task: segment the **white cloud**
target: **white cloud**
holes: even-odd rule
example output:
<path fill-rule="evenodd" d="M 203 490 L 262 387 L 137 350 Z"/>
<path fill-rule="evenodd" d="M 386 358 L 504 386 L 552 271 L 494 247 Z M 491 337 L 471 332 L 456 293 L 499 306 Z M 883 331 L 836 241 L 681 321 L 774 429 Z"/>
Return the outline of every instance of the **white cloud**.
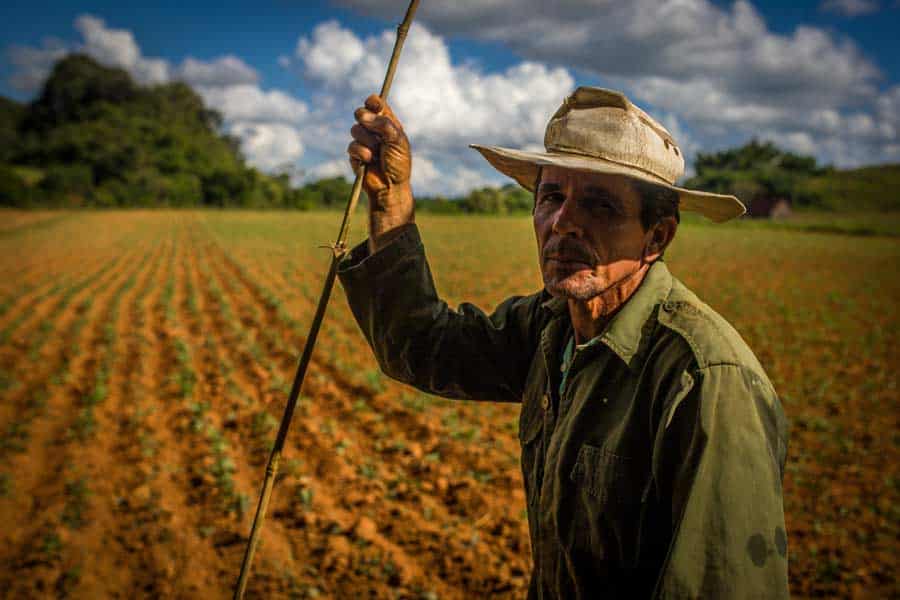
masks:
<path fill-rule="evenodd" d="M 328 83 L 335 83 L 345 80 L 350 71 L 363 59 L 366 50 L 362 42 L 354 33 L 341 27 L 338 22 L 332 20 L 321 24 L 315 28 L 311 38 L 299 38 L 294 55 L 303 61 L 309 75 Z"/>
<path fill-rule="evenodd" d="M 454 64 L 444 40 L 421 25 L 413 24 L 407 40 L 388 101 L 403 123 L 414 149 L 413 184 L 418 193 L 454 195 L 499 179 L 484 168 L 483 159 L 467 147 L 468 143 L 481 142 L 519 147 L 541 145 L 546 121 L 574 86 L 574 79 L 567 70 L 529 61 L 522 62 L 499 73 L 485 73 L 468 64 Z M 304 136 L 327 141 L 331 152 L 348 144 L 353 110 L 371 93 L 378 91 L 393 47 L 394 32 L 388 31 L 362 39 L 332 20 L 317 26 L 309 37 L 300 39 L 290 65 L 325 89 L 315 103 L 320 111 L 303 131 L 315 130 L 317 134 Z M 351 101 L 342 101 L 348 88 L 357 96 Z"/>
<path fill-rule="evenodd" d="M 342 176 L 351 181 L 355 177 L 348 160 L 345 158 L 337 158 L 319 163 L 304 172 L 303 181 L 314 181 L 320 179 Z"/>
<path fill-rule="evenodd" d="M 873 14 L 880 10 L 880 4 L 875 0 L 824 0 L 820 5 L 820 10 L 827 12 L 832 12 L 846 16 L 851 17 Z"/>
<path fill-rule="evenodd" d="M 132 32 L 128 30 L 108 27 L 103 19 L 85 13 L 76 18 L 74 26 L 82 38 L 80 43 L 69 44 L 53 39 L 45 40 L 41 47 L 12 47 L 8 53 L 15 70 L 10 83 L 24 91 L 38 92 L 56 61 L 69 52 L 84 52 L 106 66 L 124 68 L 141 84 L 159 84 L 174 80 L 182 80 L 193 86 L 203 98 L 205 103 L 222 114 L 226 130 L 240 139 L 242 150 L 250 164 L 266 170 L 279 169 L 287 163 L 294 163 L 303 155 L 304 147 L 299 128 L 308 112 L 306 104 L 281 90 L 263 90 L 258 84 L 259 74 L 238 57 L 229 54 L 206 62 L 189 56 L 176 68 L 164 59 L 144 56 Z"/>
<path fill-rule="evenodd" d="M 121 67 L 129 71 L 138 82 L 144 84 L 154 84 L 169 81 L 170 64 L 161 59 L 143 57 L 132 33 L 128 30 L 108 28 L 103 19 L 90 15 L 82 15 L 75 20 L 75 27 L 82 35 L 84 43 L 80 49 L 105 65 Z"/>
<path fill-rule="evenodd" d="M 251 85 L 256 84 L 259 79 L 258 73 L 240 59 L 232 55 L 227 55 L 211 61 L 201 61 L 190 56 L 182 62 L 177 73 L 177 78 L 183 80 L 192 85 L 222 87 L 246 84 Z"/>
<path fill-rule="evenodd" d="M 8 58 L 15 71 L 9 80 L 13 87 L 21 91 L 32 93 L 39 91 L 56 61 L 63 57 L 69 50 L 63 41 L 54 38 L 44 38 L 41 47 L 13 46 L 7 52 Z"/>
<path fill-rule="evenodd" d="M 500 175 L 449 161 L 444 157 L 435 157 L 422 153 L 417 153 L 413 161 L 412 186 L 416 194 L 433 196 L 438 195 L 451 198 L 464 195 L 473 189 L 490 185 L 501 185 L 510 181 Z M 443 161 L 444 165 L 440 166 L 434 162 L 433 158 Z"/>
<path fill-rule="evenodd" d="M 281 123 L 239 121 L 230 126 L 231 133 L 239 137 L 242 141 L 241 148 L 248 160 L 252 164 L 268 171 L 279 170 L 286 166 L 294 164 L 303 154 L 303 145 L 299 131 L 294 127 Z"/>
<path fill-rule="evenodd" d="M 413 140 L 430 148 L 459 148 L 476 141 L 521 145 L 540 141 L 548 118 L 574 86 L 574 79 L 565 69 L 548 67 L 534 62 L 522 62 L 501 73 L 486 74 L 469 65 L 453 64 L 445 41 L 421 25 L 414 24 L 407 39 L 389 100 Z M 368 94 L 378 91 L 393 47 L 394 34 L 390 31 L 362 40 L 332 20 L 317 26 L 310 38 L 303 38 L 298 42 L 295 63 L 303 68 L 305 76 L 335 90 L 351 89 L 357 96 L 355 103 L 359 106 Z"/>
<path fill-rule="evenodd" d="M 550 3 L 539 0 L 459 0 L 424 4 L 417 18 L 438 34 L 457 35 L 502 43 L 529 61 L 564 66 L 601 78 L 604 84 L 625 90 L 638 103 L 677 117 L 684 130 L 706 148 L 729 146 L 771 130 L 803 147 L 813 148 L 820 160 L 849 164 L 884 160 L 885 144 L 896 144 L 896 137 L 888 140 L 889 127 L 877 124 L 883 117 L 876 118 L 878 98 L 885 93 L 881 71 L 852 40 L 825 29 L 802 25 L 787 34 L 773 32 L 749 0 L 738 0 L 726 6 L 707 0 L 636 0 L 629 2 L 566 0 Z M 340 0 L 343 4 L 377 16 L 400 10 L 393 0 Z M 857 14 L 878 4 L 870 0 L 857 0 L 838 3 Z M 877 122 L 873 130 L 858 119 L 850 126 L 850 114 L 867 113 Z M 849 135 L 839 144 L 829 135 Z M 872 142 L 877 131 L 881 142 Z"/>
<path fill-rule="evenodd" d="M 227 121 L 240 122 L 263 122 L 296 123 L 302 122 L 307 112 L 306 104 L 287 94 L 278 90 L 265 91 L 256 85 L 241 84 L 221 87 L 198 87 L 197 89 L 209 106 L 221 112 Z"/>

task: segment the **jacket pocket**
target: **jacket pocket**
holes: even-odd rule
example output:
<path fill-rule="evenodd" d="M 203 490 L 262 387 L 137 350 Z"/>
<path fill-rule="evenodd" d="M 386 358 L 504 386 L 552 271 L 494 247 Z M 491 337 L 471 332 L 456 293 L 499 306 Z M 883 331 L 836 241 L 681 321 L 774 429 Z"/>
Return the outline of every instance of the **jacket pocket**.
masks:
<path fill-rule="evenodd" d="M 639 527 L 643 477 L 637 459 L 617 454 L 605 448 L 584 444 L 579 449 L 570 477 L 575 486 L 575 495 L 573 505 L 573 527 L 580 530 L 572 537 L 575 543 L 584 545 L 590 555 L 597 560 L 609 560 L 623 568 L 631 568 L 637 564 L 638 548 L 637 538 Z"/>
<path fill-rule="evenodd" d="M 578 485 L 601 504 L 636 501 L 635 498 L 627 497 L 633 486 L 628 485 L 628 476 L 631 459 L 611 452 L 607 449 L 587 444 L 583 444 L 580 448 L 574 465 L 570 475 L 572 482 Z"/>

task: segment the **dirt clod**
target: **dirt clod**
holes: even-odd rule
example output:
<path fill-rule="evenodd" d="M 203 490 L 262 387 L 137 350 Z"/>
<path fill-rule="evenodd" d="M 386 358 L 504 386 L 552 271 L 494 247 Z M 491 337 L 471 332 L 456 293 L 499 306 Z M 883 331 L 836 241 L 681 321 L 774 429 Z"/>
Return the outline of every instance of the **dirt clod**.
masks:
<path fill-rule="evenodd" d="M 374 521 L 367 517 L 363 516 L 359 518 L 353 530 L 353 533 L 356 538 L 370 542 L 374 542 L 378 537 L 378 528 Z"/>

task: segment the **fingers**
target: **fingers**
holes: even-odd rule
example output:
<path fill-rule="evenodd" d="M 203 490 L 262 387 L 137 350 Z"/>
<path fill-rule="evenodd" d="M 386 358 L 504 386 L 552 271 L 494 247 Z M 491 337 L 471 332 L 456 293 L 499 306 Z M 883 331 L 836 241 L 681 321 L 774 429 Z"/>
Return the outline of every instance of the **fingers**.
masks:
<path fill-rule="evenodd" d="M 366 100 L 364 104 L 367 109 L 375 113 L 380 113 L 384 105 L 384 103 L 380 97 L 380 96 L 376 94 L 371 94 Z"/>
<path fill-rule="evenodd" d="M 378 94 L 373 94 L 366 99 L 364 105 L 356 110 L 354 115 L 357 122 L 351 129 L 351 135 L 353 139 L 347 149 L 351 165 L 356 173 L 361 166 L 369 165 L 379 153 L 384 151 L 383 144 L 395 145 L 395 141 L 406 145 L 402 126 L 386 102 Z"/>
<path fill-rule="evenodd" d="M 358 108 L 354 114 L 358 123 L 365 128 L 378 136 L 385 141 L 392 142 L 400 138 L 402 134 L 402 128 L 395 116 L 388 106 L 377 96 L 373 95 L 368 98 L 365 106 Z M 377 108 L 381 110 L 372 110 Z"/>
<path fill-rule="evenodd" d="M 374 94 L 368 98 L 366 102 L 366 107 L 373 112 L 383 115 L 391 119 L 398 129 L 402 130 L 403 128 L 400 121 L 393 112 L 390 106 L 377 95 Z"/>
<path fill-rule="evenodd" d="M 369 111 L 365 108 L 359 108 L 355 113 L 356 119 L 359 124 L 371 132 L 377 135 L 383 140 L 387 142 L 392 142 L 398 140 L 401 136 L 400 130 L 396 124 L 387 115 L 377 115 Z"/>
<path fill-rule="evenodd" d="M 359 124 L 354 124 L 350 131 L 352 138 L 356 141 L 374 150 L 379 146 L 381 142 L 376 135 L 370 132 L 361 125 Z"/>
<path fill-rule="evenodd" d="M 368 164 L 373 159 L 373 153 L 371 149 L 356 141 L 349 143 L 347 151 L 353 165 L 353 161 L 357 161 L 364 164 Z"/>

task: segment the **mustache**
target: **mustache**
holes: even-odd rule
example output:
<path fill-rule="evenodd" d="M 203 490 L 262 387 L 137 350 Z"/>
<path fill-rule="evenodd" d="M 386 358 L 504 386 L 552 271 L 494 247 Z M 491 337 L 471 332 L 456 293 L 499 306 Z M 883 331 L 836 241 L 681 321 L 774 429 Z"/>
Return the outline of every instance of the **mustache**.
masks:
<path fill-rule="evenodd" d="M 599 260 L 593 249 L 569 238 L 562 237 L 551 239 L 545 246 L 542 253 L 542 257 L 544 261 L 550 258 L 582 262 L 591 265 L 597 264 Z"/>

